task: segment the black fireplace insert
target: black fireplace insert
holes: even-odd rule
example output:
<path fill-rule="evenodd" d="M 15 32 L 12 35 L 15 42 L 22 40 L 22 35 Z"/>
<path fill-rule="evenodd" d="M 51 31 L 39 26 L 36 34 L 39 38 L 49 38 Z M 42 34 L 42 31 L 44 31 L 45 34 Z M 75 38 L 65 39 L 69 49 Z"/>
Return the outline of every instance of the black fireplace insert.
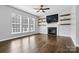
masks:
<path fill-rule="evenodd" d="M 57 36 L 57 27 L 48 27 L 48 34 L 50 34 L 56 36 Z"/>

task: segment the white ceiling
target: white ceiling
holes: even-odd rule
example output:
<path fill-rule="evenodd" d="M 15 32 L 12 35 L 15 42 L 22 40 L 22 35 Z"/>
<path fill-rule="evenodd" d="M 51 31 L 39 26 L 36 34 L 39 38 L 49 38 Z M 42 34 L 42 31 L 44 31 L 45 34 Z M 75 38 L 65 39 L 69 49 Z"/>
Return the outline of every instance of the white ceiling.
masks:
<path fill-rule="evenodd" d="M 68 5 L 44 5 L 44 7 L 47 7 L 51 9 L 47 10 L 46 11 L 45 13 L 41 12 L 35 12 L 37 11 L 33 8 L 39 8 L 41 6 L 39 5 L 12 5 L 12 6 L 20 9 L 30 13 L 38 16 L 42 17 L 53 14 L 53 13 L 57 13 L 62 10 L 69 9 L 72 7 Z"/>

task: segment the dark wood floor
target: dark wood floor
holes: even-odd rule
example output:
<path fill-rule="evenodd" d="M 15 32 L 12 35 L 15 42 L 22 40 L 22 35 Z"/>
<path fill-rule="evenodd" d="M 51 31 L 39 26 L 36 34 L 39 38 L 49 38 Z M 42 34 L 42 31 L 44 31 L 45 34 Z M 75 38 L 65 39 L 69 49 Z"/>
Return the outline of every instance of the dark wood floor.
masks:
<path fill-rule="evenodd" d="M 50 35 L 40 34 L 36 34 L 38 35 L 34 35 L 26 37 L 16 39 L 12 40 L 14 39 L 6 41 L 3 42 L 0 42 L 0 53 L 68 53 L 75 52 L 79 52 L 79 51 L 76 50 L 76 48 L 73 43 L 71 39 L 72 38 L 64 37 L 58 37 Z"/>

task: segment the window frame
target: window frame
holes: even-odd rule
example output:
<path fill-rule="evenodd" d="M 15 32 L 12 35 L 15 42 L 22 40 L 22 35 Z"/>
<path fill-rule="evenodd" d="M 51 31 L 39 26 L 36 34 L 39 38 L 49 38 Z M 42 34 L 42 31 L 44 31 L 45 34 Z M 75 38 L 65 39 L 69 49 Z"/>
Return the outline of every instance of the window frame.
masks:
<path fill-rule="evenodd" d="M 31 18 L 31 19 L 33 23 L 31 24 L 30 25 L 30 32 L 34 32 L 35 30 L 35 18 Z M 34 27 L 31 27 L 32 26 Z"/>
<path fill-rule="evenodd" d="M 21 19 L 21 15 L 14 13 L 11 14 L 11 34 L 16 34 L 21 33 Z M 17 31 L 17 28 L 13 28 L 13 24 L 17 26 L 16 24 L 19 24 L 20 28 L 19 29 L 20 31 L 19 32 L 15 31 L 17 32 L 13 32 L 13 29 L 16 29 Z M 15 18 L 19 17 L 19 21 L 20 19 L 19 23 L 14 23 L 16 22 L 13 23 L 12 21 L 16 21 L 17 22 L 17 20 L 13 20 L 13 16 Z M 16 17 L 16 15 L 17 15 L 17 16 Z"/>
<path fill-rule="evenodd" d="M 17 13 L 11 13 L 11 34 L 13 34 L 26 33 L 35 32 L 35 28 L 36 30 L 35 26 L 36 26 L 35 23 L 36 25 L 35 20 L 37 20 L 33 17 L 30 18 L 29 16 L 25 16 L 24 14 L 24 16 Z M 27 30 L 29 31 L 23 31 L 23 22 L 22 24 L 23 20 L 23 16 L 24 17 L 27 19 L 26 24 L 28 20 L 28 25 L 27 23 L 25 28 L 28 27 Z M 19 24 L 20 27 L 18 32 L 17 28 L 17 24 Z M 19 19 L 19 23 L 17 23 L 17 18 Z M 16 25 L 14 29 L 13 27 L 13 24 Z M 15 29 L 15 32 L 12 31 Z M 15 19 L 13 19 L 14 16 Z M 17 15 L 17 16 L 16 17 L 16 15 Z M 18 17 L 19 17 L 20 18 L 18 18 Z M 14 21 L 14 22 L 13 23 L 13 21 Z M 31 24 L 31 22 L 32 22 L 32 23 Z"/>
<path fill-rule="evenodd" d="M 21 21 L 23 21 L 23 17 L 27 18 L 27 20 L 28 24 L 23 24 L 22 22 L 21 26 L 26 25 L 28 26 L 27 29 L 27 31 L 23 31 L 23 27 L 21 27 L 22 33 L 28 33 L 29 32 L 29 17 L 23 16 Z"/>

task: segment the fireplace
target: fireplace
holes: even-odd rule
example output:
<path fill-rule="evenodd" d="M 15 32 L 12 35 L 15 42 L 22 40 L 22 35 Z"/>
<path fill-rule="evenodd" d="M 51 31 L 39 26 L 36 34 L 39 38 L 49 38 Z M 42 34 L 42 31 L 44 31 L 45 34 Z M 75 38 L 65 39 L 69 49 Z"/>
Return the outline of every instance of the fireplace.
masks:
<path fill-rule="evenodd" d="M 56 36 L 57 36 L 57 27 L 48 27 L 48 34 L 50 34 Z"/>

